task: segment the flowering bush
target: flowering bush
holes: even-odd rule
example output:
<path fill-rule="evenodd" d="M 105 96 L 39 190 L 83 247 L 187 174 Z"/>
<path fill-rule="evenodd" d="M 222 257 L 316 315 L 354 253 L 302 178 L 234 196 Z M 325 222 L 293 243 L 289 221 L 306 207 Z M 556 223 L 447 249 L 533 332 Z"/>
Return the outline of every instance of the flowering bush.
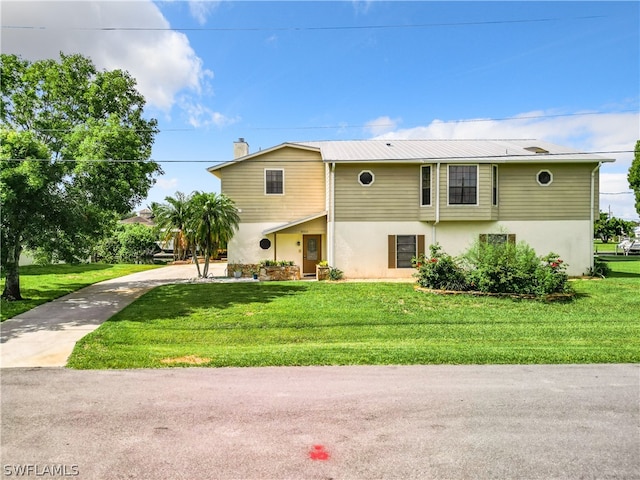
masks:
<path fill-rule="evenodd" d="M 442 252 L 439 244 L 434 244 L 430 246 L 430 256 L 421 255 L 413 260 L 413 265 L 418 271 L 415 275 L 419 285 L 425 288 L 452 290 L 467 290 L 467 284 L 464 272 L 454 258 L 447 254 Z"/>
<path fill-rule="evenodd" d="M 566 269 L 566 264 L 555 252 L 539 258 L 533 249 L 525 243 L 513 244 L 509 243 L 495 244 L 478 242 L 458 260 L 443 252 L 438 244 L 430 245 L 430 256 L 421 256 L 413 260 L 419 285 L 426 288 L 452 290 L 474 290 L 489 293 L 507 293 L 544 295 L 554 293 L 566 293 L 570 291 Z"/>
<path fill-rule="evenodd" d="M 558 293 L 564 293 L 569 291 L 568 276 L 566 273 L 566 263 L 556 254 L 552 252 L 541 258 L 542 263 L 536 272 L 536 289 L 535 293 L 541 294 Z"/>
<path fill-rule="evenodd" d="M 495 244 L 478 242 L 464 254 L 464 258 L 467 263 L 469 282 L 474 290 L 493 293 L 512 293 L 525 294 L 534 293 L 534 281 L 540 262 L 533 249 L 524 243 L 516 244 L 509 243 Z"/>

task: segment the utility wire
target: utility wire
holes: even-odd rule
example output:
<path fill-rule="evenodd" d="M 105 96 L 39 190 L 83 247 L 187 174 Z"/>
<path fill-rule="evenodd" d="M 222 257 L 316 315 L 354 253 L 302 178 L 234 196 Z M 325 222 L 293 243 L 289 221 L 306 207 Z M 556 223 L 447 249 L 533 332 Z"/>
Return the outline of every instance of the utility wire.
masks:
<path fill-rule="evenodd" d="M 227 164 L 240 163 L 244 159 L 230 160 L 185 160 L 167 159 L 163 160 L 145 159 L 61 159 L 57 160 L 47 159 L 2 159 L 2 161 L 10 161 L 23 162 L 27 161 L 44 162 L 89 162 L 96 163 L 100 162 L 111 163 L 131 163 L 144 162 L 167 163 L 197 163 L 220 164 Z M 436 161 L 459 160 L 476 160 L 527 157 L 535 156 L 540 154 L 506 154 L 502 155 L 459 156 L 428 157 L 411 159 L 405 159 L 409 161 Z M 617 150 L 615 151 L 568 152 L 558 153 L 545 153 L 542 157 L 562 157 L 582 155 L 595 155 L 610 154 L 633 153 L 635 150 Z M 272 159 L 274 160 L 260 160 L 261 163 L 276 163 L 280 164 L 289 163 L 317 163 L 319 160 L 302 159 L 298 160 Z M 365 160 L 341 161 L 336 163 L 352 163 L 383 162 L 393 163 L 399 161 L 391 159 L 369 159 Z"/>
<path fill-rule="evenodd" d="M 601 115 L 607 115 L 625 113 L 640 113 L 638 110 L 630 109 L 628 110 L 621 110 L 614 112 L 593 112 L 558 114 L 536 115 L 530 115 L 514 117 L 450 120 L 438 120 L 438 125 L 451 124 L 514 121 L 536 119 Z M 350 125 L 300 126 L 282 126 L 274 127 L 248 126 L 242 128 L 255 131 L 266 130 L 301 130 L 346 129 L 371 128 L 388 127 L 398 127 L 397 123 L 374 123 L 376 124 Z M 195 132 L 201 129 L 195 128 L 160 128 L 158 133 L 169 132 Z M 38 129 L 38 132 L 66 132 L 74 130 L 72 127 L 67 129 Z M 136 129 L 135 132 L 151 132 L 151 129 Z M 405 127 L 404 129 L 418 128 L 416 127 Z"/>
<path fill-rule="evenodd" d="M 261 27 L 74 27 L 11 25 L 2 25 L 1 29 L 26 30 L 57 30 L 80 31 L 187 31 L 191 32 L 198 31 L 240 32 L 263 31 L 300 31 L 353 30 L 412 29 L 442 27 L 471 26 L 510 24 L 537 23 L 572 20 L 588 20 L 606 17 L 601 15 L 599 16 L 586 16 L 562 18 L 548 18 L 486 21 L 466 22 L 446 22 L 415 24 L 362 25 L 326 26 Z"/>

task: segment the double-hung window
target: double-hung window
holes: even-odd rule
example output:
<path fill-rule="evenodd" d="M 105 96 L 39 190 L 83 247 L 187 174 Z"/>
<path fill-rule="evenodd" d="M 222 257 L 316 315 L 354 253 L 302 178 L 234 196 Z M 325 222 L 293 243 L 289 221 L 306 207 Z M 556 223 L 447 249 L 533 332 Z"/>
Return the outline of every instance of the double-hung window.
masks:
<path fill-rule="evenodd" d="M 431 182 L 432 184 L 431 175 L 431 166 L 421 166 L 421 206 L 431 206 Z"/>
<path fill-rule="evenodd" d="M 265 169 L 265 194 L 270 195 L 284 195 L 284 169 Z"/>
<path fill-rule="evenodd" d="M 477 205 L 477 196 L 478 184 L 477 165 L 450 165 L 448 173 L 448 201 L 449 205 Z"/>

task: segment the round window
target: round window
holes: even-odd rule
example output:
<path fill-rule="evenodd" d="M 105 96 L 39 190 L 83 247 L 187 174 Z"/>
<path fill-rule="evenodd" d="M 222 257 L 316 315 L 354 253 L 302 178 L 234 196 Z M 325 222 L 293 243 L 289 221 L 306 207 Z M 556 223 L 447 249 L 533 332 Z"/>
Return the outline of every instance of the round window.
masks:
<path fill-rule="evenodd" d="M 269 239 L 265 238 L 263 239 L 261 239 L 259 243 L 260 247 L 265 250 L 269 249 L 271 246 L 271 242 Z"/>
<path fill-rule="evenodd" d="M 374 176 L 372 172 L 370 171 L 363 171 L 359 173 L 358 179 L 359 183 L 364 186 L 368 186 L 372 184 L 374 181 Z"/>
<path fill-rule="evenodd" d="M 540 185 L 545 186 L 546 186 L 552 183 L 553 179 L 552 173 L 546 170 L 544 170 L 537 173 L 537 181 Z"/>

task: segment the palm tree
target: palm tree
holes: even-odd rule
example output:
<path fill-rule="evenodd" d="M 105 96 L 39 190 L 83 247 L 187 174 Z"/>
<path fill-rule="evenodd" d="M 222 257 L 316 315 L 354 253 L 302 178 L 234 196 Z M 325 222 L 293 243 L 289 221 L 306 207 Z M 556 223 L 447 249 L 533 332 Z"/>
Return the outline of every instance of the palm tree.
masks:
<path fill-rule="evenodd" d="M 197 192 L 191 196 L 190 209 L 190 220 L 188 228 L 188 236 L 193 243 L 203 254 L 205 262 L 201 273 L 196 255 L 194 257 L 198 271 L 198 276 L 207 277 L 209 266 L 209 260 L 217 251 L 220 245 L 226 244 L 237 230 L 240 219 L 237 208 L 232 200 L 224 194 Z"/>
<path fill-rule="evenodd" d="M 190 246 L 186 232 L 186 227 L 189 219 L 191 196 L 180 192 L 176 192 L 175 197 L 167 196 L 164 204 L 153 203 L 151 207 L 156 225 L 164 241 L 173 240 L 174 254 L 174 259 L 179 260 L 185 260 Z"/>

